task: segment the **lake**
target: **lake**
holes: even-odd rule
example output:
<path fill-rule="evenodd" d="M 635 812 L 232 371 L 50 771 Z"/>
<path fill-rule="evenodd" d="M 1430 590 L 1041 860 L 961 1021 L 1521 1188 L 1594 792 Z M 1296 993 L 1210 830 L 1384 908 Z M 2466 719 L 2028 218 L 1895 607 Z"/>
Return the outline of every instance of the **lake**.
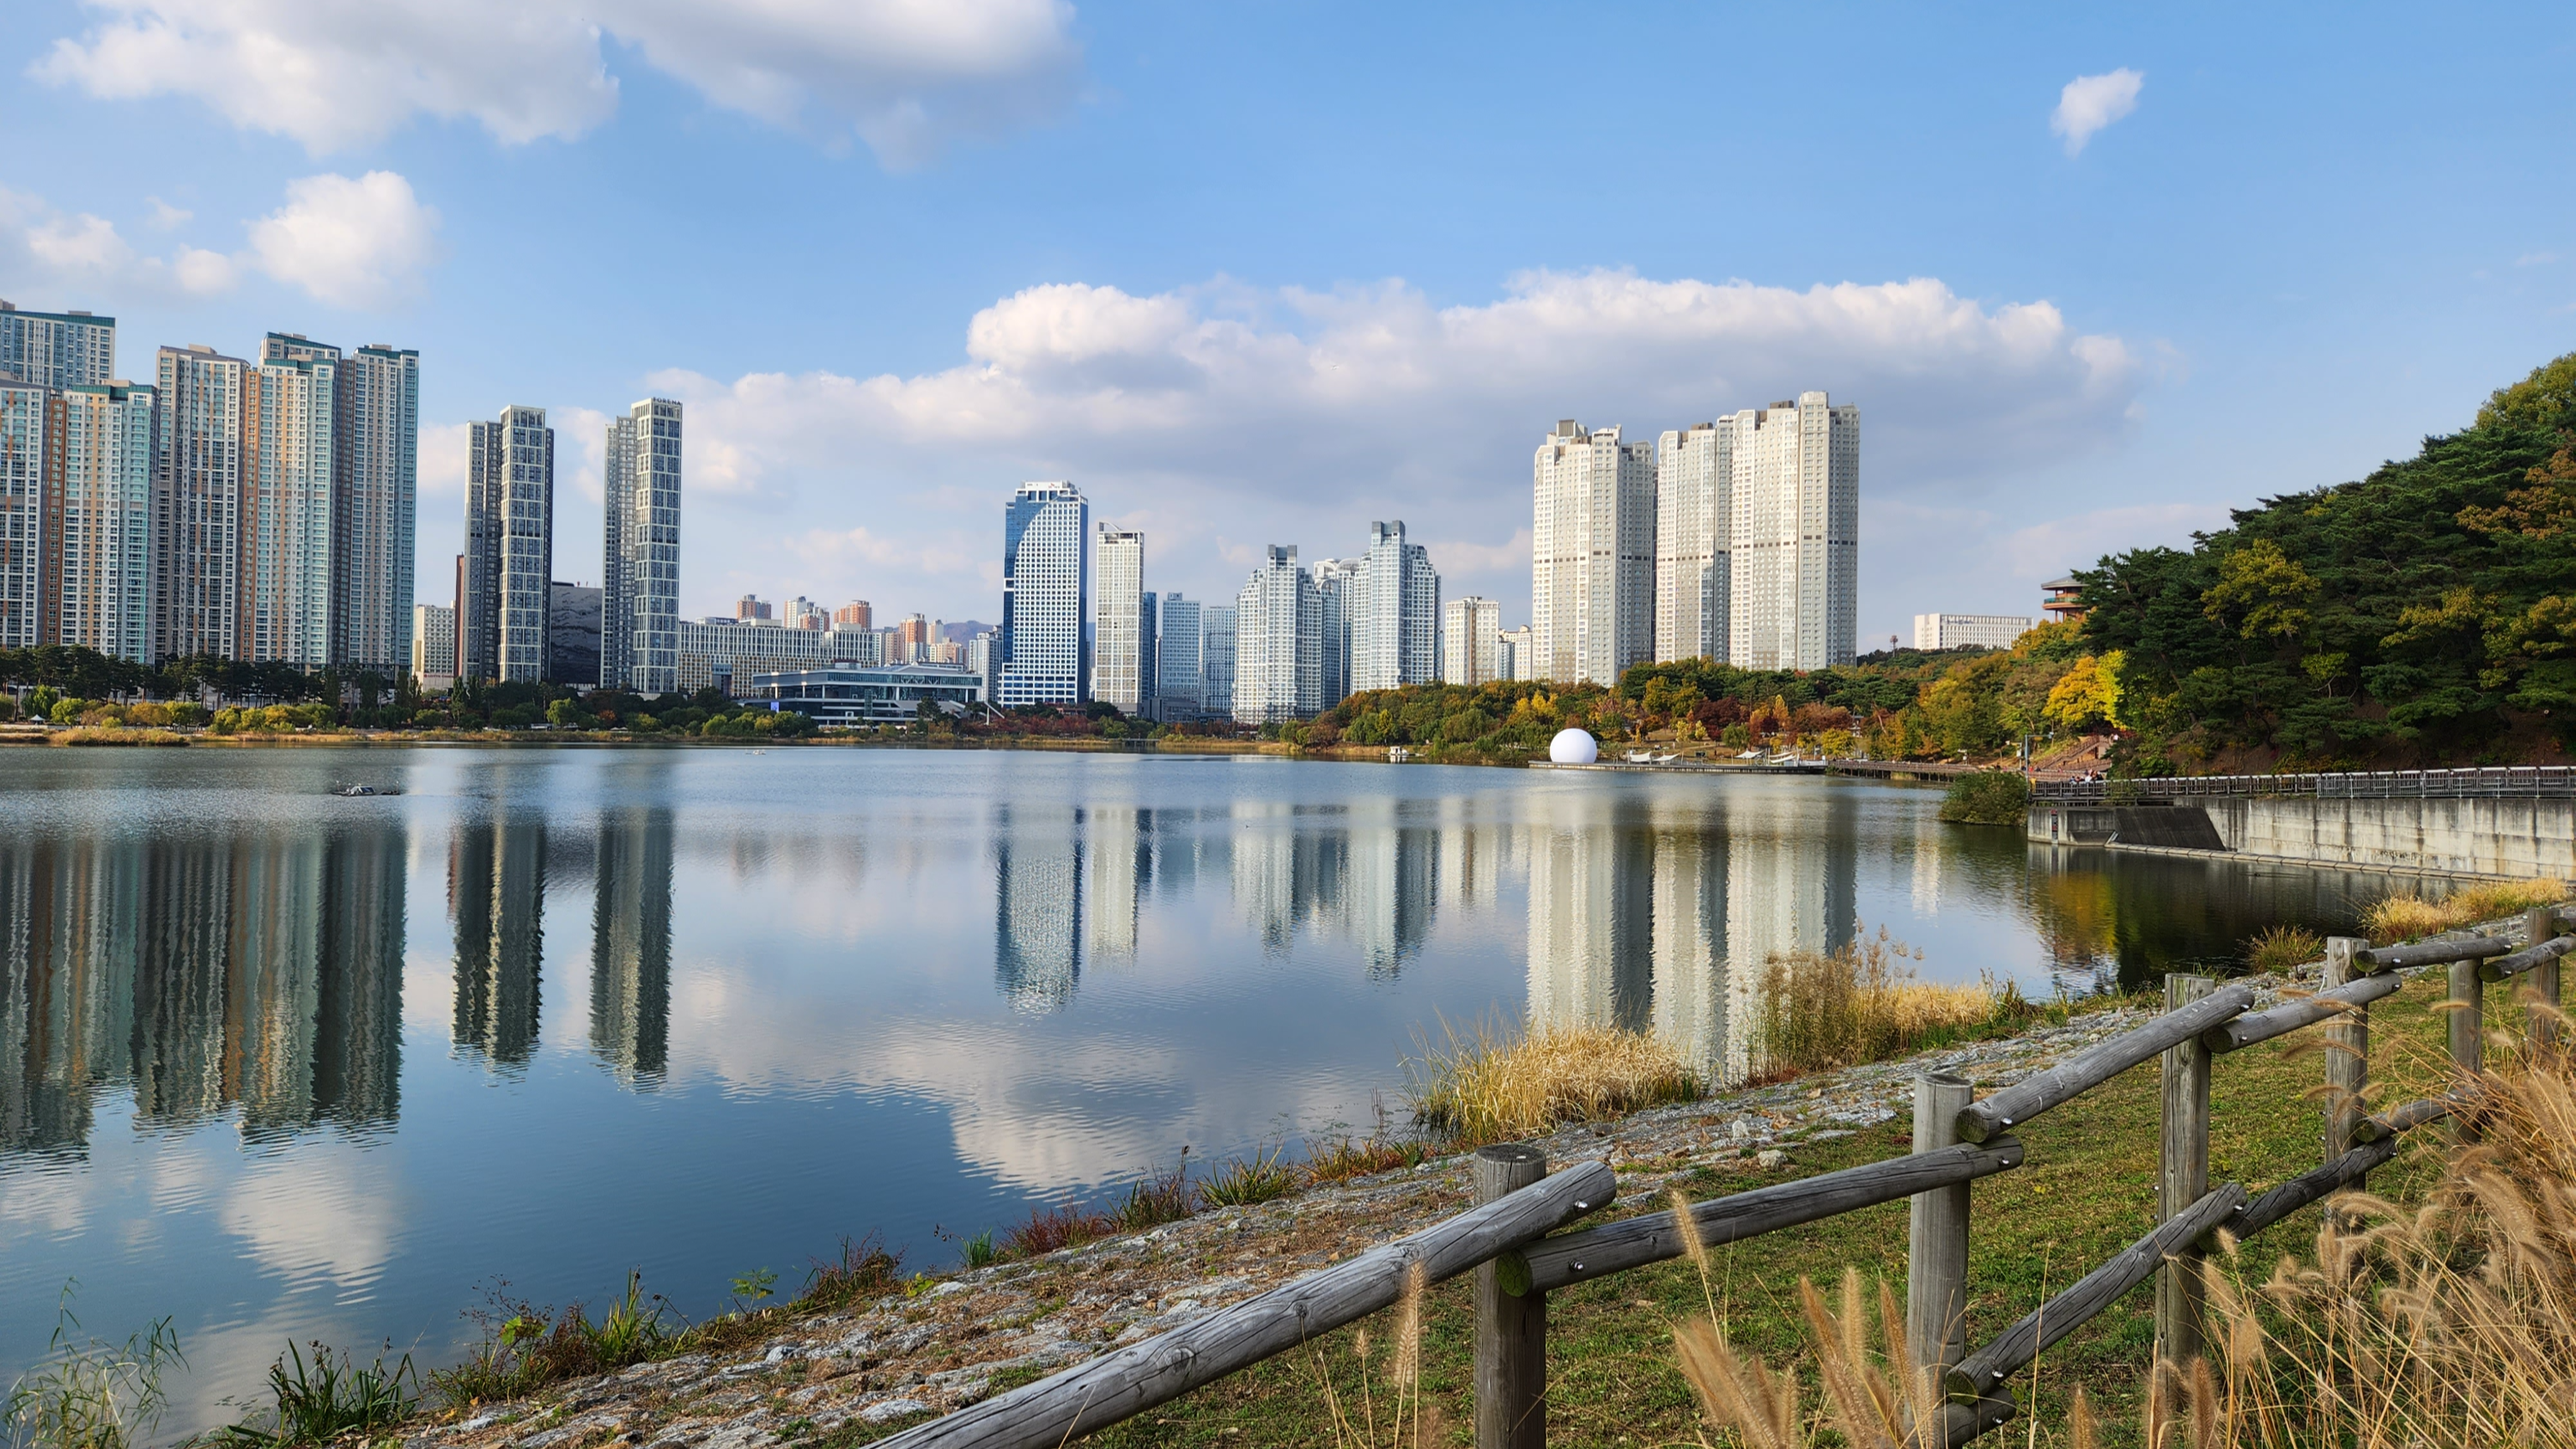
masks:
<path fill-rule="evenodd" d="M 1403 1120 L 1404 1058 L 1449 1028 L 1510 1019 L 1613 1021 L 1655 1031 L 1721 1078 L 1745 1070 L 1759 968 L 1774 951 L 1828 949 L 1881 926 L 1921 950 L 1928 979 L 2014 979 L 2035 996 L 2230 960 L 2245 937 L 2278 921 L 2341 930 L 2388 877 L 2027 846 L 2018 831 L 1937 823 L 1938 791 L 1844 779 L 1532 771 L 1204 757 L 996 751 L 420 748 L 0 751 L 0 1380 L 40 1355 L 67 1281 L 85 1329 L 114 1339 L 169 1314 L 190 1362 L 166 1430 L 218 1424 L 292 1338 L 452 1358 L 474 1329 L 460 1314 L 497 1282 L 540 1303 L 609 1297 L 632 1268 L 691 1315 L 719 1310 L 736 1275 L 771 1268 L 787 1291 L 844 1237 L 879 1231 L 917 1267 L 955 1261 L 957 1239 L 1022 1218 L 1032 1203 L 1099 1197 L 1148 1168 Z M 353 781 L 400 787 L 396 797 L 336 798 Z"/>

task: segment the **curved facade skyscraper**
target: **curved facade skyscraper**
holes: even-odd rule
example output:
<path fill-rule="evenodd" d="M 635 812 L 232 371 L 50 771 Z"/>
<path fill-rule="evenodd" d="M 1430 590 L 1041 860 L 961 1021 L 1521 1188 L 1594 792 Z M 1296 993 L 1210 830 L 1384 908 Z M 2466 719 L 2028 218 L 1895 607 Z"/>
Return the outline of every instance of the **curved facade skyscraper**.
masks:
<path fill-rule="evenodd" d="M 1024 483 L 1005 505 L 1002 620 L 996 643 L 997 703 L 1006 708 L 1034 704 L 1080 704 L 1089 701 L 1090 652 L 1083 628 L 1089 617 L 1088 502 L 1068 480 Z"/>

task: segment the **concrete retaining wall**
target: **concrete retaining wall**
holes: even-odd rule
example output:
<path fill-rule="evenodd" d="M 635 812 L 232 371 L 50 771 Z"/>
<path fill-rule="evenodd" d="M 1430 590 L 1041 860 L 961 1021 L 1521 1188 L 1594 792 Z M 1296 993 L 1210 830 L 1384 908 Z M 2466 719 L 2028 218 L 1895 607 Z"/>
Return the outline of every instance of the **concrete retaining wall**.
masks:
<path fill-rule="evenodd" d="M 2026 832 L 2033 841 L 2073 844 L 2223 850 L 2245 856 L 2364 868 L 2491 876 L 2576 878 L 2576 800 L 2561 798 L 2455 798 L 2329 799 L 2286 797 L 2213 797 L 2187 804 L 2120 806 L 2033 801 Z"/>

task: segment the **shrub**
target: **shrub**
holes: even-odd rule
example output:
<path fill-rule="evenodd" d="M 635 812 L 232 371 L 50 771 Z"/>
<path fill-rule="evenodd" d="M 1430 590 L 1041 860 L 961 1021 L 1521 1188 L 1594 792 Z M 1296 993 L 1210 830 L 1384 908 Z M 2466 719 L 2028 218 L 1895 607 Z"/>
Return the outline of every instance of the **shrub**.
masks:
<path fill-rule="evenodd" d="M 2302 964 L 2321 959 L 2324 951 L 2323 939 L 2307 928 L 2291 925 L 2276 925 L 2248 939 L 2245 944 L 2245 959 L 2249 970 L 2260 973 L 2280 973 Z"/>
<path fill-rule="evenodd" d="M 1466 1146 L 1511 1141 L 1543 1134 L 1569 1122 L 1595 1119 L 1658 1104 L 1696 1099 L 1702 1083 L 1670 1048 L 1650 1034 L 1609 1026 L 1541 1026 L 1509 1038 L 1480 1025 L 1470 1040 L 1451 1034 L 1442 1048 L 1425 1047 L 1420 1058 L 1406 1063 L 1416 1120 Z"/>
<path fill-rule="evenodd" d="M 2017 773 L 2002 771 L 1981 771 L 1953 779 L 1938 815 L 1944 822 L 1992 825 L 2023 825 L 2027 819 L 2028 783 Z"/>
<path fill-rule="evenodd" d="M 1186 1152 L 1185 1148 L 1182 1163 L 1167 1173 L 1152 1173 L 1130 1185 L 1125 1196 L 1111 1210 L 1108 1216 L 1111 1227 L 1119 1231 L 1137 1231 L 1188 1217 L 1195 1209 L 1197 1193 L 1186 1177 Z"/>
<path fill-rule="evenodd" d="M 1117 1227 L 1105 1214 L 1075 1205 L 1032 1208 L 1029 1219 L 1005 1232 L 1002 1242 L 1002 1253 L 1016 1257 L 1036 1257 L 1106 1236 Z"/>
<path fill-rule="evenodd" d="M 1755 1028 L 1756 1046 L 1766 1071 L 1792 1073 L 1887 1059 L 1945 1040 L 2028 1006 L 2015 988 L 1940 985 L 1919 981 L 1910 962 L 1921 958 L 1882 929 L 1875 938 L 1856 940 L 1828 956 L 1810 952 L 1774 954 L 1766 968 Z"/>

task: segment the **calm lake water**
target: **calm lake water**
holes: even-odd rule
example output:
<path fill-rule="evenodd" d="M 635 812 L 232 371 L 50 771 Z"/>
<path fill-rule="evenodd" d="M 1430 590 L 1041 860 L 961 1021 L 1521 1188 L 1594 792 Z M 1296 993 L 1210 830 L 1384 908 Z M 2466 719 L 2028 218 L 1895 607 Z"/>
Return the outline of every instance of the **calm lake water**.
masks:
<path fill-rule="evenodd" d="M 719 1308 L 734 1275 L 770 1267 L 788 1289 L 844 1236 L 880 1230 L 918 1266 L 954 1259 L 953 1239 L 1021 1217 L 1032 1202 L 1098 1197 L 1145 1168 L 1402 1114 L 1403 1060 L 1424 1034 L 1496 1017 L 1612 1021 L 1655 1030 L 1720 1075 L 1743 1071 L 1758 967 L 1774 950 L 1828 948 L 1883 925 L 1924 952 L 1927 978 L 2013 977 L 2036 996 L 2223 959 L 2266 924 L 2344 927 L 2387 877 L 2029 848 L 2015 831 L 1939 825 L 1937 791 L 1855 782 L 1025 752 L 408 749 L 4 752 L 0 766 L 0 1382 L 40 1355 L 68 1279 L 84 1326 L 112 1339 L 170 1314 L 191 1364 L 168 1430 L 219 1423 L 291 1338 L 394 1347 L 443 1363 L 472 1332 L 460 1314 L 494 1278 L 540 1303 L 607 1297 L 632 1268 L 696 1315 Z M 352 780 L 400 786 L 396 798 L 334 798 Z"/>

